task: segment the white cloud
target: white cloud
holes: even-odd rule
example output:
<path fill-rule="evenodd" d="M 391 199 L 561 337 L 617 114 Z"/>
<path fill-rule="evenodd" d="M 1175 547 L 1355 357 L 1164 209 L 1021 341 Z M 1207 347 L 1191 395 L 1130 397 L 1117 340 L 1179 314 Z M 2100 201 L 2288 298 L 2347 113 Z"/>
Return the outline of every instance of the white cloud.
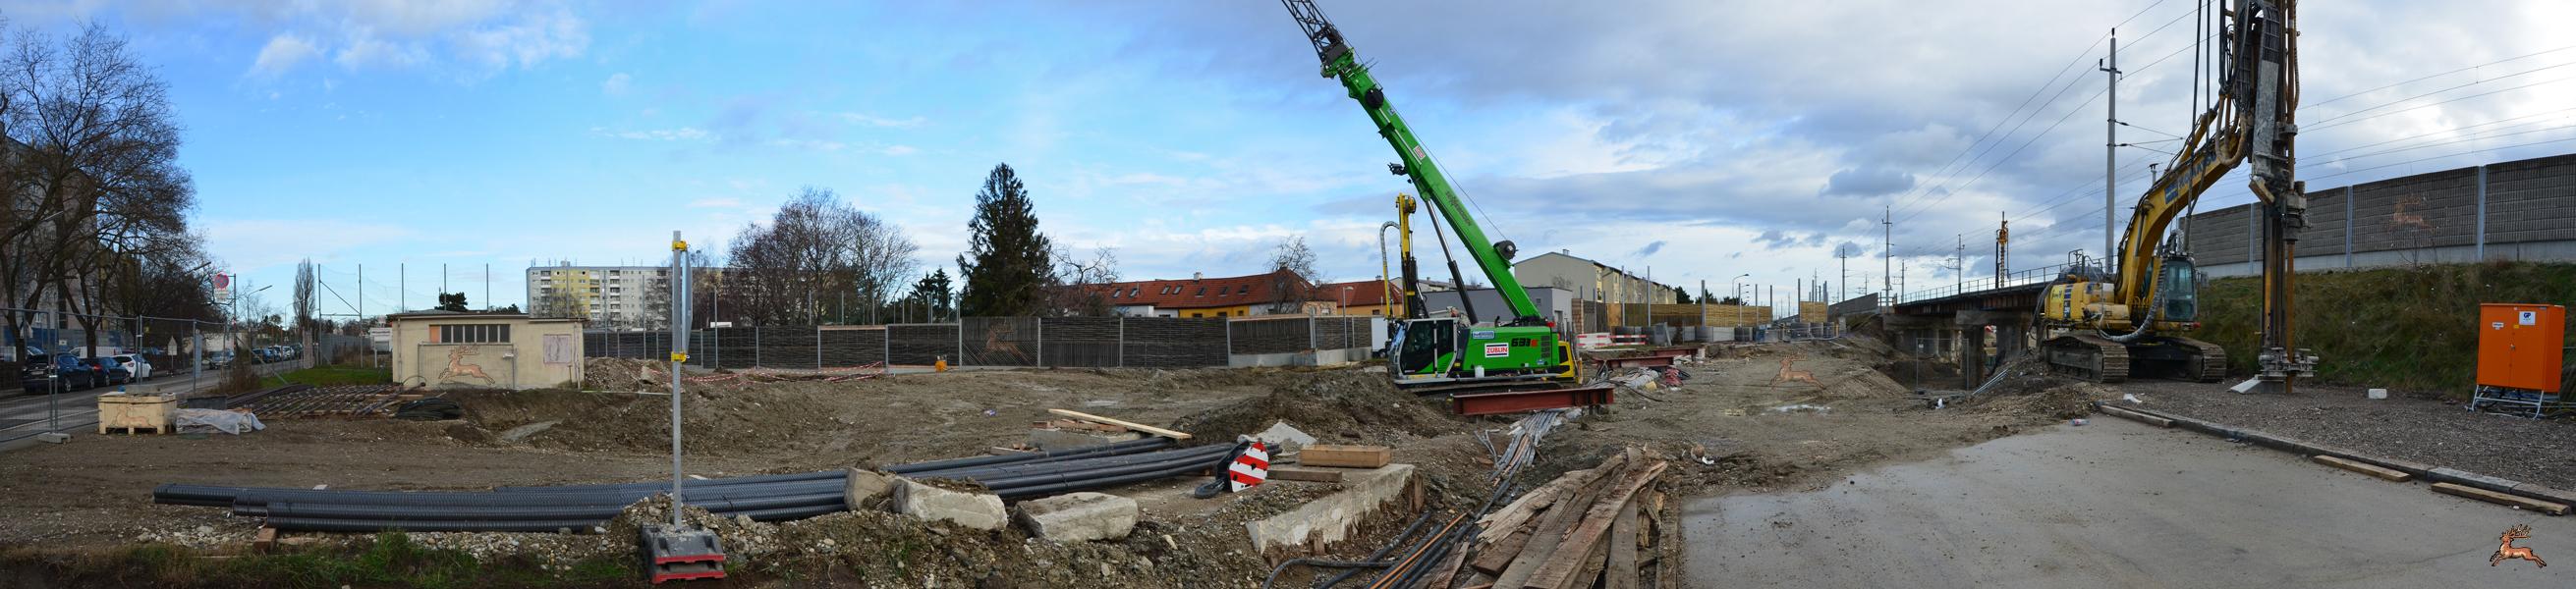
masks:
<path fill-rule="evenodd" d="M 906 145 L 892 145 L 879 150 L 881 154 L 891 156 L 900 156 L 909 155 L 919 152 L 916 148 Z"/>
<path fill-rule="evenodd" d="M 314 43 L 302 37 L 288 34 L 280 34 L 273 37 L 262 47 L 254 61 L 251 73 L 265 77 L 275 77 L 281 75 L 303 61 L 319 56 L 321 51 Z"/>
<path fill-rule="evenodd" d="M 560 8 L 552 11 L 531 13 L 521 20 L 468 30 L 455 35 L 451 40 L 463 58 L 479 61 L 495 70 L 514 64 L 526 69 L 551 58 L 576 57 L 582 54 L 589 42 L 585 23 L 569 11 Z"/>
<path fill-rule="evenodd" d="M 347 46 L 340 49 L 335 55 L 334 61 L 345 68 L 356 69 L 371 67 L 404 67 L 426 62 L 429 58 L 426 49 L 415 43 L 400 43 L 377 38 L 370 30 L 361 30 L 353 33 Z"/>
<path fill-rule="evenodd" d="M 691 208 L 736 208 L 744 205 L 739 198 L 725 197 L 700 199 L 690 202 L 687 206 Z"/>
<path fill-rule="evenodd" d="M 630 92 L 632 79 L 630 75 L 622 72 L 612 75 L 601 83 L 601 87 L 604 94 L 611 96 L 622 96 Z"/>

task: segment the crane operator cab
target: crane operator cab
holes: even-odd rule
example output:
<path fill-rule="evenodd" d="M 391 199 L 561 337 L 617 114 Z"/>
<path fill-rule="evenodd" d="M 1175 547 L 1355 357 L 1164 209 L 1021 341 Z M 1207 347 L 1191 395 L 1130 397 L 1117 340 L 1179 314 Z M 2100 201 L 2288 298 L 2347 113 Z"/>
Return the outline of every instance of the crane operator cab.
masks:
<path fill-rule="evenodd" d="M 1498 380 L 1572 379 L 1570 348 L 1549 326 L 1503 326 L 1470 324 L 1456 316 L 1406 320 L 1399 323 L 1386 355 L 1389 368 L 1398 386 L 1457 383 Z"/>
<path fill-rule="evenodd" d="M 2178 255 L 2166 257 L 2162 265 L 2162 274 L 2159 278 L 2161 307 L 2156 320 L 2183 323 L 2195 322 L 2197 318 L 2197 297 L 2198 277 L 2194 261 L 2188 256 Z"/>

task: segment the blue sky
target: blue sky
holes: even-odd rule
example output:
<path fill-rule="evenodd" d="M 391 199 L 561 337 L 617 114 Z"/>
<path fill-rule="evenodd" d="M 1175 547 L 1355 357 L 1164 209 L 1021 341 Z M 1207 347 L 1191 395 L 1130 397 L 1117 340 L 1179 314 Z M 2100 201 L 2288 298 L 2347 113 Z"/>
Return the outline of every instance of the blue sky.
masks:
<path fill-rule="evenodd" d="M 1328 278 L 1362 279 L 1377 274 L 1376 229 L 1405 183 L 1383 171 L 1392 154 L 1334 82 L 1316 76 L 1313 55 L 1278 5 L 1261 2 L 752 3 L 353 0 L 326 2 L 35 0 L 0 10 L 16 25 L 60 35 L 89 20 L 114 28 L 169 81 L 198 190 L 197 224 L 217 256 L 256 285 L 286 282 L 297 258 L 316 259 L 335 293 L 382 313 L 400 296 L 425 307 L 441 280 L 481 302 L 487 263 L 493 303 L 521 303 L 521 271 L 532 261 L 657 263 L 670 230 L 716 245 L 805 186 L 820 186 L 907 229 L 929 268 L 961 251 L 973 193 L 992 164 L 1010 162 L 1031 185 L 1045 232 L 1074 249 L 1112 247 L 1129 279 L 1257 272 L 1271 243 L 1294 234 L 1316 243 Z M 1854 3 L 1647 2 L 1613 11 L 1564 2 L 1325 4 L 1420 134 L 1477 202 L 1481 222 L 1531 252 L 1562 250 L 1676 281 L 1748 279 L 1781 288 L 1812 275 L 1833 279 L 1836 244 L 1879 253 L 1877 213 L 1890 205 L 1905 219 L 1895 241 L 1915 280 L 1934 278 L 1961 233 L 1975 255 L 2001 210 L 2019 216 L 2017 251 L 2061 251 L 2099 242 L 2099 204 L 2041 208 L 2101 177 L 2099 74 L 2091 72 L 2016 128 L 2017 106 L 2064 66 L 2097 58 L 2103 30 L 2128 18 L 2124 65 L 2182 48 L 2188 33 L 2143 31 L 2189 12 L 2189 3 L 2082 0 L 2038 12 L 2016 2 Z M 2556 74 L 2503 75 L 2576 60 L 2572 50 L 2383 89 L 2389 83 L 2554 48 L 2564 39 L 2538 25 L 2576 17 L 2556 2 L 2477 2 L 2456 11 L 2392 1 L 2306 8 L 2308 95 L 2364 94 L 2310 111 L 2325 116 L 2397 100 L 2468 81 L 2483 89 L 2554 80 Z M 2417 109 L 2301 138 L 2311 153 L 2514 117 L 2567 121 L 2568 83 Z M 2135 124 L 2172 132 L 2183 127 L 2188 67 L 2161 64 L 2124 82 L 2120 107 Z M 2566 143 L 2465 154 L 2316 182 L 2330 185 L 2569 150 Z M 2233 178 L 2208 203 L 2246 202 Z M 2014 128 L 1983 153 L 1982 131 Z M 2311 176 L 2345 163 L 2305 161 Z M 2124 166 L 2164 157 L 2132 150 Z M 2420 158 L 2489 144 L 2416 151 Z M 2555 130 L 2509 142 L 2576 136 Z"/>

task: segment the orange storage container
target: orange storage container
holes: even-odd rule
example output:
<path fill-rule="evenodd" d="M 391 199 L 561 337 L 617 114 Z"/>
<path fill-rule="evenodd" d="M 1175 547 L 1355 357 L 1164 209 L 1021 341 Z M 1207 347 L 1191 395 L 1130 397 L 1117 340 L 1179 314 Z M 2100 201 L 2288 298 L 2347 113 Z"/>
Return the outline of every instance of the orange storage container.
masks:
<path fill-rule="evenodd" d="M 2477 384 L 2555 394 L 2561 391 L 2565 322 L 2565 308 L 2559 305 L 2486 303 L 2481 305 Z"/>

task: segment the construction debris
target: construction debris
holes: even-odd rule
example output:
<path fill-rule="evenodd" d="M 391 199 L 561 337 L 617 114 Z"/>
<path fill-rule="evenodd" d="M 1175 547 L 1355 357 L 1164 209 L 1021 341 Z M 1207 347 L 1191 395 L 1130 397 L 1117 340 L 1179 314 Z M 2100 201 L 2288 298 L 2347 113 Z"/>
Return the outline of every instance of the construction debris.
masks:
<path fill-rule="evenodd" d="M 1660 556 L 1679 548 L 1649 537 L 1641 543 L 1638 510 L 1660 507 L 1661 499 L 1647 500 L 1654 492 L 1650 490 L 1669 463 L 1651 451 L 1632 447 L 1605 460 L 1595 468 L 1568 472 L 1477 520 L 1475 541 L 1464 564 L 1473 571 L 1471 583 L 1488 579 L 1495 588 L 1548 587 L 1592 587 L 1597 581 L 1613 587 L 1637 587 L 1642 565 L 1635 547 L 1646 543 L 1657 567 L 1672 560 Z M 1661 513 L 1648 513 L 1645 521 L 1657 521 Z M 1671 571 L 1651 571 L 1660 576 L 1671 576 Z M 1609 566 L 1614 557 L 1624 566 Z"/>
<path fill-rule="evenodd" d="M 1392 453 L 1390 448 L 1383 446 L 1345 445 L 1315 445 L 1307 448 L 1301 453 L 1300 464 L 1308 466 L 1367 468 L 1383 467 L 1392 461 Z"/>

